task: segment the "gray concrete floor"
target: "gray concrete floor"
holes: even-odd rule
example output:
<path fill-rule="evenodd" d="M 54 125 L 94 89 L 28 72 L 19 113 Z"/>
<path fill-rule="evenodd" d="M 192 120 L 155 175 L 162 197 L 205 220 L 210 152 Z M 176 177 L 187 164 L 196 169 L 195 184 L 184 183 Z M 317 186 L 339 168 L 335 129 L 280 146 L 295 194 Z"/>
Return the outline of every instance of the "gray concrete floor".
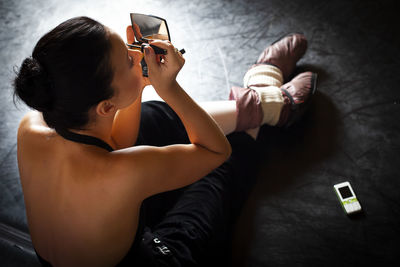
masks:
<path fill-rule="evenodd" d="M 13 105 L 11 82 L 14 76 L 13 68 L 20 65 L 23 59 L 30 55 L 35 44 L 42 35 L 66 19 L 76 16 L 85 15 L 98 20 L 123 35 L 125 26 L 129 24 L 129 12 L 153 14 L 167 19 L 173 43 L 180 48 L 185 48 L 186 65 L 178 76 L 179 82 L 196 101 L 227 100 L 230 86 L 241 85 L 244 73 L 268 44 L 288 32 L 303 32 L 309 40 L 308 51 L 298 65 L 298 71 L 311 70 L 319 74 L 318 93 L 309 113 L 301 124 L 288 131 L 263 127 L 264 158 L 258 181 L 239 219 L 232 244 L 234 266 L 358 266 L 377 262 L 382 266 L 394 266 L 400 263 L 397 245 L 400 240 L 400 212 L 399 175 L 400 157 L 399 118 L 400 114 L 399 35 L 394 1 L 280 1 L 276 0 L 236 1 L 221 0 L 133 1 L 80 0 L 60 1 L 53 0 L 15 1 L 0 0 L 0 88 L 0 116 L 3 120 L 0 126 L 0 266 L 39 266 L 30 247 L 25 213 L 16 160 L 16 134 L 19 121 L 28 109 L 20 104 L 18 109 Z M 345 180 L 351 182 L 364 209 L 361 215 L 349 218 L 343 212 L 333 191 L 332 185 Z M 146 100 L 154 97 L 150 89 L 146 89 Z"/>

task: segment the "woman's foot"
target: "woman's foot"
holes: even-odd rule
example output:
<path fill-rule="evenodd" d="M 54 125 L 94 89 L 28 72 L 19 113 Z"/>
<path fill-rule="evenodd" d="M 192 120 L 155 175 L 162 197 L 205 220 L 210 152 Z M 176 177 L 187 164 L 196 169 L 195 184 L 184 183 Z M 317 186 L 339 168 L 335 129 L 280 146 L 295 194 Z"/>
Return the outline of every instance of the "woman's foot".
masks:
<path fill-rule="evenodd" d="M 264 124 L 281 127 L 289 127 L 299 119 L 304 113 L 308 106 L 312 96 L 316 90 L 317 73 L 305 72 L 296 76 L 289 82 L 280 87 L 272 86 L 245 88 L 232 86 L 230 94 L 230 100 L 236 100 L 237 120 L 236 131 L 242 131 L 258 127 Z"/>
<path fill-rule="evenodd" d="M 294 69 L 298 60 L 304 55 L 307 49 L 307 41 L 304 35 L 297 33 L 286 35 L 286 36 L 278 40 L 266 48 L 260 55 L 257 61 L 251 68 L 261 64 L 270 64 L 275 66 L 279 68 L 283 75 L 284 81 L 287 81 Z"/>
<path fill-rule="evenodd" d="M 308 105 L 309 100 L 316 90 L 316 74 L 309 72 L 302 73 L 298 75 L 289 82 L 283 84 L 292 74 L 295 68 L 297 61 L 305 54 L 307 47 L 307 41 L 303 34 L 290 34 L 272 44 L 263 51 L 256 63 L 246 73 L 243 80 L 243 87 L 232 87 L 229 99 L 236 100 L 237 112 L 237 122 L 236 131 L 241 131 L 251 129 L 266 124 L 273 126 L 290 126 L 303 114 Z"/>
<path fill-rule="evenodd" d="M 282 92 L 284 100 L 284 104 L 281 111 L 279 120 L 276 126 L 285 127 L 289 127 L 294 123 L 302 116 L 309 105 L 312 95 L 314 95 L 316 90 L 317 77 L 317 73 L 307 72 L 303 72 L 296 76 L 289 82 L 285 84 L 280 88 Z"/>

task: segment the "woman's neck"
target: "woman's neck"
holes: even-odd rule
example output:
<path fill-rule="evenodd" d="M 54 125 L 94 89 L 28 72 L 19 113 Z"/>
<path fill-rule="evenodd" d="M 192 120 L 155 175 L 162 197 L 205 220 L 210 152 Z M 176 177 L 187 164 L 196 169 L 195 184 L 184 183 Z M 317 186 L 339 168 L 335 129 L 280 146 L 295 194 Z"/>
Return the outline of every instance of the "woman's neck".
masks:
<path fill-rule="evenodd" d="M 110 145 L 114 149 L 116 149 L 116 145 L 111 136 L 113 123 L 114 119 L 115 113 L 114 116 L 100 117 L 98 116 L 95 121 L 88 126 L 87 129 L 83 130 L 70 130 L 72 131 L 79 134 L 87 135 L 95 137 L 100 139 L 104 141 Z"/>

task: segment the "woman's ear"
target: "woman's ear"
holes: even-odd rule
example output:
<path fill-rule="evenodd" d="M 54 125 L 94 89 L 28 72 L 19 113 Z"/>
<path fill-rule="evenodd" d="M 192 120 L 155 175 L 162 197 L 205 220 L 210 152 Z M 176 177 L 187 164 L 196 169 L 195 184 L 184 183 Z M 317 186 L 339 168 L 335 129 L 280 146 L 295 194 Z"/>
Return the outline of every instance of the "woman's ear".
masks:
<path fill-rule="evenodd" d="M 108 100 L 102 100 L 96 107 L 96 113 L 101 116 L 106 117 L 114 114 L 117 109 L 115 104 Z"/>

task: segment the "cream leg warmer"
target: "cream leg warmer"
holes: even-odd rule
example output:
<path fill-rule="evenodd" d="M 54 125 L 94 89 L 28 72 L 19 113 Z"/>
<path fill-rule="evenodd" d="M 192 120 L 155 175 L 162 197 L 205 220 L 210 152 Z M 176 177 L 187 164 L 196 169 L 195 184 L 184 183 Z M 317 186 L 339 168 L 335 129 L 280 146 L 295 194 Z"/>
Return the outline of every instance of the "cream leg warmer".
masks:
<path fill-rule="evenodd" d="M 259 65 L 250 69 L 245 75 L 243 80 L 245 88 L 250 88 L 257 92 L 259 97 L 263 113 L 263 118 L 261 124 L 267 124 L 273 126 L 277 124 L 279 120 L 281 111 L 284 104 L 284 99 L 280 88 L 283 83 L 283 76 L 281 71 L 276 67 L 272 65 Z"/>
<path fill-rule="evenodd" d="M 244 88 L 250 88 L 254 86 L 260 87 L 267 86 L 271 86 L 281 87 L 283 83 L 283 76 L 281 71 L 276 67 L 272 65 L 268 65 L 264 64 L 265 65 L 258 65 L 248 70 L 243 79 Z"/>

